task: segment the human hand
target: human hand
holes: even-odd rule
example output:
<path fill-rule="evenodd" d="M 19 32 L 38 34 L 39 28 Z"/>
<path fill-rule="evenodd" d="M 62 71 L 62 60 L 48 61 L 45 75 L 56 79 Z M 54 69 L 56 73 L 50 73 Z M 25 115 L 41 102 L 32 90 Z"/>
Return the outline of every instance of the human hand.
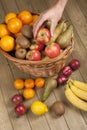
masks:
<path fill-rule="evenodd" d="M 60 5 L 58 6 L 56 6 L 56 5 L 52 7 L 40 14 L 39 18 L 38 19 L 35 23 L 33 29 L 33 33 L 35 38 L 38 30 L 44 22 L 48 20 L 51 21 L 51 27 L 50 28 L 51 36 L 53 36 L 53 33 L 57 24 L 60 19 L 61 19 L 64 8 L 63 9 Z"/>

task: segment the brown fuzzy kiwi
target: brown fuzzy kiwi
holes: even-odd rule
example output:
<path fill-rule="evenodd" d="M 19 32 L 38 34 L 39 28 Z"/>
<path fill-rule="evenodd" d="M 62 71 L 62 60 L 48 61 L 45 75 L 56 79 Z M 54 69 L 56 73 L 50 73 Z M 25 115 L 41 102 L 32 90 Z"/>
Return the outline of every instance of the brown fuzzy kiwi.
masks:
<path fill-rule="evenodd" d="M 59 101 L 55 101 L 52 105 L 50 109 L 51 113 L 52 113 L 52 115 L 56 117 L 57 116 L 62 116 L 65 112 L 65 106 L 63 102 Z"/>
<path fill-rule="evenodd" d="M 32 38 L 33 36 L 33 30 L 32 26 L 26 25 L 24 25 L 21 30 L 21 32 L 24 36 L 28 38 Z"/>
<path fill-rule="evenodd" d="M 15 57 L 20 59 L 24 59 L 26 56 L 27 50 L 22 48 L 20 48 L 16 50 L 15 53 Z"/>
<path fill-rule="evenodd" d="M 31 43 L 30 43 L 29 39 L 28 39 L 24 36 L 20 35 L 22 36 L 18 36 L 16 39 L 16 43 L 18 44 L 23 48 L 29 48 Z"/>

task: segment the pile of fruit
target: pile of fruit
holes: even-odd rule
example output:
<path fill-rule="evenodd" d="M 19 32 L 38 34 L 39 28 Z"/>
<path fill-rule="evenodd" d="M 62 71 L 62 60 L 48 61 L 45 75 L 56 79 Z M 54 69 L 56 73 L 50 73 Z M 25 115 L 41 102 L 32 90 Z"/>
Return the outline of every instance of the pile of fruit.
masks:
<path fill-rule="evenodd" d="M 63 67 L 59 76 L 55 79 L 51 77 L 45 79 L 40 77 L 35 79 L 30 78 L 24 79 L 26 80 L 20 79 L 16 79 L 14 82 L 14 87 L 18 90 L 22 90 L 21 93 L 13 95 L 12 99 L 12 103 L 16 105 L 14 109 L 17 116 L 20 116 L 24 114 L 29 110 L 31 110 L 32 113 L 38 116 L 40 116 L 44 114 L 49 111 L 52 115 L 58 117 L 64 114 L 65 112 L 65 103 L 64 105 L 63 101 L 56 101 L 49 107 L 47 106 L 45 102 L 48 98 L 54 89 L 57 89 L 59 85 L 61 85 L 65 87 L 64 91 L 66 99 L 73 105 L 78 108 L 84 111 L 87 111 L 87 83 L 82 82 L 77 80 L 70 79 L 69 77 L 72 73 L 72 72 L 76 70 L 80 67 L 80 63 L 79 60 L 75 59 L 72 59 L 69 63 L 69 64 Z M 40 100 L 36 100 L 32 102 L 30 106 L 29 107 L 29 103 L 26 107 L 26 100 L 29 101 L 34 97 L 35 93 L 35 88 L 38 89 L 43 88 L 43 92 Z"/>
<path fill-rule="evenodd" d="M 37 61 L 52 58 L 54 58 L 60 55 L 61 52 L 71 43 L 71 39 L 73 34 L 73 27 L 72 25 L 68 25 L 66 21 L 64 20 L 59 21 L 55 29 L 53 36 L 51 37 L 50 31 L 50 27 L 51 25 L 50 21 L 45 22 L 40 28 L 37 33 L 36 38 L 33 37 L 33 26 L 37 19 L 38 19 L 39 15 L 35 14 L 33 14 L 29 11 L 26 10 L 22 11 L 17 14 L 13 13 L 9 13 L 5 16 L 3 24 L 0 24 L 0 45 L 1 49 L 7 52 L 13 56 L 19 59 L 23 59 L 33 61 Z"/>
<path fill-rule="evenodd" d="M 57 116 L 62 116 L 60 115 L 64 114 L 65 110 L 64 104 L 60 101 L 58 101 L 54 102 L 50 108 L 48 108 L 46 104 L 44 102 L 50 95 L 53 90 L 53 89 L 57 88 L 57 80 L 52 78 L 45 79 L 43 78 L 39 78 L 33 79 L 29 78 L 24 80 L 22 79 L 16 79 L 14 82 L 14 87 L 18 90 L 22 90 L 22 92 L 18 94 L 13 95 L 12 99 L 11 100 L 14 105 L 15 105 L 14 110 L 17 116 L 20 116 L 24 114 L 30 109 L 32 112 L 34 114 L 38 116 L 45 114 L 50 109 L 53 114 Z M 44 86 L 44 89 L 41 101 L 39 100 L 34 101 L 29 107 L 29 104 L 27 109 L 26 102 L 27 101 L 34 97 L 35 93 L 35 89 L 34 88 L 40 89 L 38 88 L 43 88 Z"/>
<path fill-rule="evenodd" d="M 69 79 L 66 85 L 65 94 L 65 95 L 69 102 L 76 107 L 82 110 L 87 112 L 87 83 L 86 83 L 79 81 L 70 79 L 70 81 Z"/>

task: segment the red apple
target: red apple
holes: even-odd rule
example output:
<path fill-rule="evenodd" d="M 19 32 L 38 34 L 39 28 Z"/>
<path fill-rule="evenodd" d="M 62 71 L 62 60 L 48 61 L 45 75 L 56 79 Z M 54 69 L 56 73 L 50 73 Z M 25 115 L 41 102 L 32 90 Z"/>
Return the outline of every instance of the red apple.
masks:
<path fill-rule="evenodd" d="M 36 36 L 37 41 L 41 42 L 45 44 L 45 43 L 49 42 L 50 38 L 51 38 L 51 34 L 49 30 L 46 28 L 43 27 L 39 29 Z"/>
<path fill-rule="evenodd" d="M 70 66 L 64 66 L 62 69 L 62 73 L 67 77 L 68 77 L 72 74 L 72 70 Z"/>
<path fill-rule="evenodd" d="M 42 42 L 38 41 L 35 41 L 35 42 L 31 44 L 30 49 L 32 50 L 36 50 L 40 51 L 43 50 L 44 46 L 45 46 Z"/>
<path fill-rule="evenodd" d="M 23 100 L 23 96 L 19 94 L 15 94 L 12 98 L 11 100 L 13 104 L 17 104 L 16 105 L 21 103 Z"/>
<path fill-rule="evenodd" d="M 16 109 L 14 109 L 16 114 L 19 116 L 20 116 L 26 113 L 27 109 L 26 108 L 23 104 L 19 104 L 14 108 Z"/>
<path fill-rule="evenodd" d="M 75 70 L 79 68 L 80 66 L 80 61 L 76 59 L 72 59 L 69 64 L 69 66 L 73 69 L 71 70 Z"/>
<path fill-rule="evenodd" d="M 40 51 L 36 50 L 29 50 L 26 55 L 26 59 L 28 60 L 35 61 L 39 61 L 41 59 L 41 55 Z"/>
<path fill-rule="evenodd" d="M 50 44 L 52 45 L 47 45 L 46 49 L 45 47 L 45 52 L 46 56 L 51 57 L 49 58 L 54 58 L 58 56 L 60 53 L 60 48 L 59 44 L 55 43 Z"/>
<path fill-rule="evenodd" d="M 65 75 L 62 74 L 58 76 L 57 80 L 59 85 L 63 85 L 66 84 L 66 83 L 68 79 Z"/>

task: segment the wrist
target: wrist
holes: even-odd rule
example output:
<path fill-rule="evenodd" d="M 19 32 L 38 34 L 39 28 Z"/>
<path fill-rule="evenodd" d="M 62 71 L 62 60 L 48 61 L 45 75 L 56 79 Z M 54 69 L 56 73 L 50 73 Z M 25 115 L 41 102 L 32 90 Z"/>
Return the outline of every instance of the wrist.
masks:
<path fill-rule="evenodd" d="M 57 0 L 59 1 L 55 4 L 56 8 L 58 8 L 62 10 L 63 11 L 68 0 Z"/>

